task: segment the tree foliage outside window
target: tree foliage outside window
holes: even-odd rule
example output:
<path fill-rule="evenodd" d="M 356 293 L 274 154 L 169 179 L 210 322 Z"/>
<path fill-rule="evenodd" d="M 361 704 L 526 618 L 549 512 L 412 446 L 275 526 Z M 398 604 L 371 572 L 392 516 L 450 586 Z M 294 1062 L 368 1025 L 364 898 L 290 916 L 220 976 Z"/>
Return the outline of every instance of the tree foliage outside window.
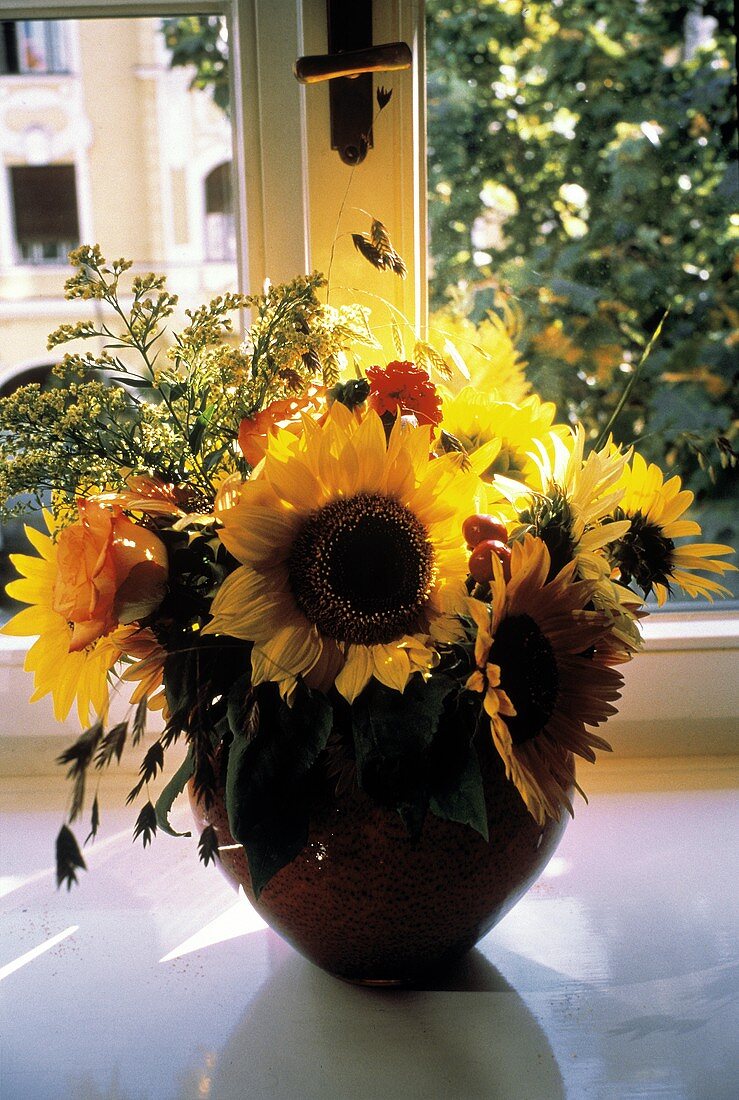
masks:
<path fill-rule="evenodd" d="M 190 85 L 191 89 L 209 89 L 216 104 L 228 115 L 230 102 L 228 40 L 225 18 L 217 16 L 186 16 L 163 19 L 161 27 L 170 56 L 170 67 L 192 67 L 193 77 Z"/>
<path fill-rule="evenodd" d="M 739 236 L 733 14 L 729 0 L 698 4 L 664 0 L 571 0 L 542 3 L 514 0 L 427 0 L 429 195 L 432 264 L 431 303 L 435 309 L 451 301 L 475 320 L 506 303 L 521 312 L 521 346 L 535 390 L 585 422 L 594 437 L 608 420 L 626 380 L 667 308 L 671 312 L 615 429 L 618 441 L 636 444 L 645 457 L 679 468 L 701 503 L 701 519 L 713 535 L 736 541 L 736 404 L 739 306 L 736 295 L 737 240 Z"/>

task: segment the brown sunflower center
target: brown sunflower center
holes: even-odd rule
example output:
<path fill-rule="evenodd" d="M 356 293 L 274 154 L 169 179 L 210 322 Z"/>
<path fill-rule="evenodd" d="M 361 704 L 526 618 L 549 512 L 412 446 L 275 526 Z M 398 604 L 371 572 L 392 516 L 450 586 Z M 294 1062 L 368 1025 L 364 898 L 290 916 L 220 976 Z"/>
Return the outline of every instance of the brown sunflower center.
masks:
<path fill-rule="evenodd" d="M 621 584 L 630 585 L 633 579 L 646 595 L 649 595 L 655 583 L 663 584 L 669 591 L 673 565 L 674 542 L 664 535 L 661 527 L 646 520 L 640 512 L 628 517 L 619 507 L 614 514 L 614 520 L 631 519 L 631 527 L 623 537 L 614 544 L 612 552 L 621 572 Z"/>
<path fill-rule="evenodd" d="M 380 494 L 364 493 L 333 501 L 310 515 L 294 541 L 288 564 L 289 584 L 298 605 L 309 620 L 316 625 L 322 634 L 345 642 L 368 645 L 387 643 L 418 629 L 434 582 L 434 553 L 425 527 L 410 510 L 395 500 Z"/>
<path fill-rule="evenodd" d="M 501 687 L 505 690 L 517 712 L 515 717 L 505 718 L 514 744 L 520 745 L 536 736 L 546 725 L 553 713 L 557 702 L 559 681 L 557 663 L 552 645 L 528 613 L 505 618 L 498 627 L 488 660 L 501 668 Z"/>

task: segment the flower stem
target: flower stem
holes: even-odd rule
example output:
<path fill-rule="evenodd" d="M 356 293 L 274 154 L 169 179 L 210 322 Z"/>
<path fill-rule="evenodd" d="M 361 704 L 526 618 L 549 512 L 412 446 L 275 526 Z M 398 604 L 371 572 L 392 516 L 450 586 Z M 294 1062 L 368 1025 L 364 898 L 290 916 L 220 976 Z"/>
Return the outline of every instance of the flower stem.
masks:
<path fill-rule="evenodd" d="M 627 383 L 615 408 L 608 422 L 599 436 L 593 449 L 598 450 L 602 447 L 608 438 L 616 421 L 623 410 L 645 363 L 661 333 L 669 312 L 670 308 L 666 309 Z"/>

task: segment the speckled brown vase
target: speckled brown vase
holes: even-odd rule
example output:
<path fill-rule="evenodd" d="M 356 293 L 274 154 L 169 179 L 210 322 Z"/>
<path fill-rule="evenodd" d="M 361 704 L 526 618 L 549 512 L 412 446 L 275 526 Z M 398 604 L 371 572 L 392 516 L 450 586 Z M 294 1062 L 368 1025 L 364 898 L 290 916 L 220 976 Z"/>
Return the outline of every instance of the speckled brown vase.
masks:
<path fill-rule="evenodd" d="M 419 842 L 411 842 L 397 813 L 381 808 L 357 789 L 313 807 L 308 843 L 298 856 L 273 877 L 255 902 L 246 856 L 242 847 L 225 848 L 221 853 L 221 869 L 234 886 L 241 885 L 264 921 L 309 960 L 335 975 L 354 982 L 395 985 L 411 983 L 424 972 L 449 962 L 466 952 L 509 911 L 544 869 L 565 829 L 565 819 L 537 826 L 513 785 L 506 779 L 500 759 L 491 750 L 482 762 L 489 826 L 489 843 L 469 827 L 427 816 Z M 221 845 L 233 845 L 223 796 L 207 812 L 190 791 L 192 808 L 199 827 L 214 825 Z"/>

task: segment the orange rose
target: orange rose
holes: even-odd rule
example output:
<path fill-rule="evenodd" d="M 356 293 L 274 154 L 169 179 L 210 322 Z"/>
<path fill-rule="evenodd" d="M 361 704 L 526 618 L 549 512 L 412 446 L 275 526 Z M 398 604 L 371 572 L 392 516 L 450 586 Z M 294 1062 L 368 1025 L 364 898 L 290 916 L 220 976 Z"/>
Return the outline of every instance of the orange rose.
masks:
<path fill-rule="evenodd" d="M 305 394 L 299 397 L 277 400 L 253 416 L 242 419 L 238 434 L 238 445 L 246 461 L 254 468 L 265 456 L 270 436 L 280 427 L 299 434 L 301 426 L 300 414 L 305 413 L 316 416 L 324 412 L 325 392 L 324 387 L 312 386 Z"/>
<path fill-rule="evenodd" d="M 57 545 L 57 575 L 54 588 L 53 609 L 66 618 L 73 627 L 70 652 L 81 650 L 120 625 L 143 619 L 154 611 L 163 598 L 167 573 L 167 556 L 165 547 L 156 535 L 128 519 L 118 506 L 106 507 L 91 500 L 78 500 L 79 521 L 61 532 Z"/>

